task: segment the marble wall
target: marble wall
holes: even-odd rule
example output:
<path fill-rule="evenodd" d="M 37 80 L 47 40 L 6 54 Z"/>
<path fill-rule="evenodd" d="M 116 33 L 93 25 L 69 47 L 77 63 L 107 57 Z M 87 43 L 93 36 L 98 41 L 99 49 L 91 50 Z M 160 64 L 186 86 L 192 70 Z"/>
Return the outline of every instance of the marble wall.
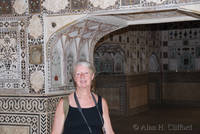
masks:
<path fill-rule="evenodd" d="M 85 0 L 84 2 L 79 0 L 73 1 L 60 0 L 53 4 L 52 3 L 56 1 L 48 0 L 4 0 L 0 2 L 0 12 L 1 18 L 0 22 L 1 38 L 1 51 L 0 82 L 1 90 L 5 92 L 11 92 L 16 91 L 20 93 L 43 94 L 49 93 L 53 91 L 63 90 L 68 84 L 69 88 L 73 88 L 72 79 L 70 75 L 70 66 L 75 60 L 80 59 L 80 57 L 93 62 L 93 53 L 95 45 L 104 35 L 128 25 L 128 23 L 121 22 L 117 23 L 105 22 L 106 18 L 102 17 L 90 17 L 86 15 L 89 13 L 94 13 L 98 11 L 112 10 L 122 8 L 129 8 L 125 5 L 138 5 L 134 8 L 149 6 L 166 6 L 176 4 L 195 2 L 195 0 L 187 1 L 172 0 L 158 1 L 150 0 L 146 1 L 140 0 L 131 1 L 121 0 L 123 1 L 115 0 L 110 1 L 106 0 Z M 153 70 L 159 70 L 158 65 L 154 67 L 148 67 L 147 63 L 149 55 L 156 51 L 155 54 L 157 54 L 160 38 L 161 38 L 159 33 L 151 37 L 151 30 L 142 32 L 135 30 L 135 32 L 127 32 L 127 34 L 118 37 L 112 37 L 114 41 L 118 38 L 122 44 L 136 44 L 134 45 L 121 45 L 120 52 L 113 55 L 113 51 L 111 57 L 115 59 L 112 66 L 114 66 L 113 71 L 120 73 L 126 73 L 147 72 L 148 68 L 158 68 Z M 195 64 L 200 60 L 198 59 L 192 60 L 192 55 L 186 54 L 181 57 L 180 61 L 186 62 L 191 64 L 191 66 L 187 66 L 183 64 L 178 66 L 183 70 L 189 68 L 199 68 L 199 65 Z M 161 63 L 167 68 L 168 64 L 170 69 L 174 70 L 175 67 L 173 58 L 172 60 Z M 40 83 L 39 87 L 35 86 L 34 76 L 40 77 Z M 151 57 L 152 58 L 151 62 L 157 63 L 156 59 L 157 55 Z M 191 48 L 191 54 L 193 50 L 198 53 L 198 48 Z M 146 38 L 146 40 L 142 40 L 137 37 L 140 33 L 141 38 Z M 166 43 L 168 40 L 164 39 L 162 43 Z M 170 34 L 176 34 L 172 30 Z M 187 44 L 188 40 L 183 42 Z M 61 56 L 57 55 L 61 52 Z M 173 63 L 172 67 L 169 63 Z M 140 60 L 134 60 L 140 58 Z M 136 36 L 136 38 L 131 38 Z M 156 41 L 149 40 L 151 39 Z"/>
<path fill-rule="evenodd" d="M 0 47 L 1 52 L 0 69 L 1 73 L 0 74 L 1 90 L 5 89 L 6 90 L 8 91 L 14 89 L 23 90 L 24 92 L 28 92 L 29 86 L 29 82 L 27 76 L 29 76 L 27 61 L 28 60 L 27 53 L 28 49 L 27 48 L 27 41 L 28 33 L 26 32 L 27 26 L 27 18 L 25 17 L 19 17 L 21 18 L 13 17 L 9 17 L 5 18 L 0 18 L 1 20 L 0 35 L 1 33 L 0 42 L 1 42 Z"/>
<path fill-rule="evenodd" d="M 199 85 L 199 80 L 198 76 L 199 74 L 198 49 L 200 45 L 199 42 L 199 21 L 195 21 L 191 22 L 184 22 L 163 24 L 131 26 L 114 32 L 101 39 L 95 49 L 94 60 L 96 60 L 95 65 L 98 73 L 97 76 L 97 81 L 101 81 L 96 85 L 98 90 L 103 96 L 107 96 L 109 94 L 108 101 L 110 102 L 111 110 L 114 113 L 132 114 L 145 109 L 148 104 L 166 104 L 189 105 L 198 106 L 199 98 L 200 94 L 198 89 Z M 115 71 L 115 62 L 119 61 L 120 57 L 118 60 L 114 58 L 117 53 L 125 56 L 121 58 L 120 64 L 125 68 L 122 72 Z M 118 76 L 120 78 L 125 75 L 124 81 L 117 79 Z M 111 96 L 108 92 L 112 92 L 117 97 Z M 112 80 L 102 80 L 102 77 L 106 79 L 106 76 Z M 112 85 L 118 85 L 109 87 L 110 83 Z M 116 104 L 112 100 L 116 102 L 121 102 Z M 173 69 L 174 65 L 177 69 Z M 126 105 L 124 107 L 120 104 Z M 107 68 L 106 71 L 103 69 Z M 121 83 L 122 85 L 116 84 Z M 124 98 L 126 99 L 124 103 Z"/>
<path fill-rule="evenodd" d="M 95 63 L 97 70 L 98 73 L 105 73 L 126 74 L 130 75 L 135 74 L 144 73 L 148 73 L 151 66 L 154 66 L 151 68 L 155 68 L 161 63 L 156 63 L 152 61 L 153 64 L 149 65 L 150 59 L 152 55 L 159 58 L 161 38 L 162 34 L 161 35 L 160 31 L 155 31 L 151 29 L 151 26 L 129 26 L 129 27 L 116 31 L 112 33 L 101 39 L 95 49 L 94 60 L 96 61 Z M 107 68 L 105 72 L 104 67 L 108 67 Z M 158 61 L 160 59 L 154 58 Z M 115 67 L 118 65 L 119 67 Z M 115 69 L 119 68 L 119 70 Z"/>
<path fill-rule="evenodd" d="M 199 107 L 200 98 L 199 85 L 199 72 L 166 72 L 161 75 L 160 73 L 150 73 L 148 76 L 149 86 L 148 84 L 149 98 L 149 104 L 161 104 L 175 106 L 180 106 Z"/>
<path fill-rule="evenodd" d="M 187 27 L 188 23 L 182 24 L 186 26 L 178 26 L 175 28 L 167 30 L 162 31 L 162 51 L 160 57 L 161 55 L 162 63 L 162 69 L 165 71 L 172 71 L 177 72 L 182 71 L 180 72 L 187 71 L 187 72 L 194 71 L 198 71 L 200 70 L 199 63 L 199 57 L 200 35 L 200 30 L 198 26 L 199 22 L 194 22 L 189 24 L 191 25 Z M 186 27 L 184 28 L 181 27 Z"/>
<path fill-rule="evenodd" d="M 53 122 L 54 114 L 56 107 L 60 98 L 66 95 L 67 94 L 57 95 L 47 95 L 49 96 L 43 95 L 15 95 L 17 94 L 9 95 L 5 94 L 5 95 L 1 94 L 0 98 L 0 102 L 1 106 L 0 107 L 0 129 L 2 134 L 18 133 L 21 134 L 41 134 L 50 133 L 51 131 L 51 127 Z"/>
<path fill-rule="evenodd" d="M 199 21 L 194 21 L 192 22 L 184 22 L 163 24 L 147 25 L 130 26 L 126 28 L 116 31 L 108 35 L 101 39 L 95 49 L 94 60 L 96 60 L 95 65 L 96 63 L 97 72 L 102 73 L 118 73 L 133 74 L 164 71 L 167 72 L 188 72 L 199 71 L 199 52 L 200 42 Z M 123 69 L 119 72 L 115 71 L 115 62 L 119 62 Z M 104 70 L 104 66 L 108 66 L 105 72 Z M 116 55 L 122 56 L 115 59 Z M 109 64 L 106 63 L 109 62 Z"/>
<path fill-rule="evenodd" d="M 141 10 L 142 11 L 149 7 L 158 9 L 172 7 L 178 4 L 183 5 L 186 3 L 199 2 L 196 0 L 165 0 L 163 1 L 147 0 L 69 0 L 2 0 L 0 2 L 0 97 L 0 129 L 2 133 L 9 133 L 14 132 L 20 133 L 39 134 L 50 133 L 54 114 L 57 103 L 62 96 L 68 94 L 68 90 L 74 89 L 71 73 L 72 64 L 77 60 L 82 59 L 88 60 L 96 63 L 99 68 L 98 73 L 109 73 L 131 75 L 143 73 L 148 73 L 149 57 L 152 56 L 151 63 L 155 63 L 150 68 L 154 71 L 159 71 L 158 62 L 156 61 L 158 56 L 162 51 L 159 46 L 167 40 L 162 41 L 162 32 L 164 36 L 164 31 L 155 31 L 151 29 L 140 27 L 126 28 L 120 31 L 115 31 L 129 25 L 129 23 L 134 17 L 129 16 L 124 19 L 111 16 L 99 16 L 100 14 L 127 9 L 132 12 L 132 8 L 135 11 Z M 116 109 L 124 109 L 126 101 L 123 95 L 123 99 L 117 98 L 112 98 L 111 103 L 117 102 L 113 108 Z M 110 93 L 126 95 L 119 89 L 115 90 L 111 87 Z M 179 61 L 190 63 L 188 54 Z M 143 89 L 142 94 L 146 93 L 146 86 L 141 85 L 142 88 L 136 88 L 136 90 Z M 117 32 L 108 38 L 104 36 L 114 31 Z M 191 64 L 197 63 L 199 59 L 195 59 Z M 198 49 L 196 46 L 195 51 L 198 55 Z M 192 68 L 200 67 L 195 64 Z M 171 65 L 167 61 L 162 63 Z M 145 100 L 139 104 L 146 104 Z M 182 41 L 186 44 L 191 41 Z M 101 52 L 105 47 L 107 51 Z M 190 53 L 194 53 L 192 47 Z M 103 44 L 101 39 L 106 40 Z M 184 65 L 180 68 L 187 68 Z M 176 34 L 172 30 L 172 35 Z M 131 103 L 131 107 L 136 106 Z M 104 64 L 112 62 L 112 64 Z M 136 18 L 143 18 L 141 16 Z"/>

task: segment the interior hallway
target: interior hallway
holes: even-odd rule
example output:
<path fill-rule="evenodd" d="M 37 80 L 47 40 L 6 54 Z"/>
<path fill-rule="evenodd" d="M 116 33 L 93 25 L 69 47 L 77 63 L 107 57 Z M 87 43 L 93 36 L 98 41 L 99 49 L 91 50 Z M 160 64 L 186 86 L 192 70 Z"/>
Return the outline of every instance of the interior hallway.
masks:
<path fill-rule="evenodd" d="M 111 120 L 112 122 L 113 128 L 116 134 L 199 134 L 200 132 L 200 117 L 199 119 L 200 112 L 200 108 L 192 107 L 187 107 L 189 108 L 183 107 L 154 107 L 145 112 L 130 116 L 111 116 Z"/>

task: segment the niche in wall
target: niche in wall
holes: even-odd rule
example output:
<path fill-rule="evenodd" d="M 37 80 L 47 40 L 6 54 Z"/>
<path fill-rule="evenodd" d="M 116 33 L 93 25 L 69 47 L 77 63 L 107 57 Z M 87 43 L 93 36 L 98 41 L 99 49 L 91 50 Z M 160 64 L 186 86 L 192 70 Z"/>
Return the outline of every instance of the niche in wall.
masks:
<path fill-rule="evenodd" d="M 151 57 L 150 55 L 149 64 L 149 72 L 160 72 L 160 65 L 156 54 L 154 53 L 152 53 Z"/>
<path fill-rule="evenodd" d="M 103 73 L 118 74 L 123 74 L 124 72 L 124 62 L 125 64 L 124 57 L 124 51 L 120 46 L 119 44 L 103 44 L 97 47 L 96 48 L 94 54 L 94 64 L 96 68 L 97 73 L 99 74 Z"/>

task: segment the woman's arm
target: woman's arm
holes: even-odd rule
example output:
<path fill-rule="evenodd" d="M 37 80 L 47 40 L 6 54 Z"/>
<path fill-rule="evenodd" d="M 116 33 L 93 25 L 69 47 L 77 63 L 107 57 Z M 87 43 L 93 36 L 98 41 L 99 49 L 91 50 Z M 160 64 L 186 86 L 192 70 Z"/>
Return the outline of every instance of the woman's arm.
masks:
<path fill-rule="evenodd" d="M 103 113 L 104 125 L 106 132 L 106 134 L 114 134 L 114 131 L 113 131 L 110 119 L 109 114 L 108 106 L 106 101 L 103 97 L 102 99 Z"/>
<path fill-rule="evenodd" d="M 54 121 L 53 125 L 52 132 L 51 134 L 61 134 L 63 129 L 64 123 L 64 119 L 65 121 L 64 116 L 63 102 L 63 98 L 62 100 L 61 98 L 57 106 L 55 114 Z"/>

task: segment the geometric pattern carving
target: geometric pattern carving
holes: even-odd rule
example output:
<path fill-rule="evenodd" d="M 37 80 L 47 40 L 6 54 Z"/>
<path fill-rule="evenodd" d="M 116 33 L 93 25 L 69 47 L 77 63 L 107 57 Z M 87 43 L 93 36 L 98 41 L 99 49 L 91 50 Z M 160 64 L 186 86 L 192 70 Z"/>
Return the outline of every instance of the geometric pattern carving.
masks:
<path fill-rule="evenodd" d="M 42 132 L 40 133 L 45 133 L 45 132 L 50 130 L 50 129 L 47 124 L 48 124 L 49 120 L 47 115 L 45 114 L 40 115 L 41 119 L 40 117 L 41 128 L 40 131 Z M 48 128 L 49 128 L 49 129 L 48 130 Z"/>
<path fill-rule="evenodd" d="M 25 126 L 29 126 L 30 130 L 29 128 L 29 134 L 42 134 L 40 133 L 38 128 L 40 127 L 39 121 L 40 117 L 39 115 L 26 115 L 10 114 L 1 114 L 0 112 L 0 124 L 3 125 L 14 125 Z"/>
<path fill-rule="evenodd" d="M 184 40 L 186 41 L 182 44 L 186 45 L 188 44 L 187 41 L 188 40 L 195 39 L 199 39 L 199 34 L 198 30 L 200 29 L 195 28 L 193 29 L 181 29 L 171 30 L 167 31 L 169 32 L 168 36 L 169 40 Z"/>
<path fill-rule="evenodd" d="M 40 96 L 35 97 L 29 96 L 12 96 L 14 97 L 6 96 L 0 96 L 0 113 L 28 113 L 32 114 L 39 113 L 44 113 L 54 111 L 56 110 L 56 106 L 61 96 L 54 97 Z"/>
<path fill-rule="evenodd" d="M 53 121 L 54 115 L 56 108 L 57 105 L 61 97 L 65 96 L 67 94 L 60 96 L 0 96 L 0 125 L 7 126 L 16 126 L 29 127 L 29 134 L 50 134 Z"/>
<path fill-rule="evenodd" d="M 34 113 L 41 112 L 46 112 L 47 110 L 47 100 L 42 98 L 34 99 L 36 98 L 28 98 L 21 96 L 23 97 L 17 97 L 13 98 L 9 97 L 1 97 L 0 103 L 0 105 L 1 103 L 0 112 L 6 113 L 13 112 L 22 113 L 26 112 L 34 114 Z M 48 107 L 48 109 L 53 109 L 50 107 Z"/>

